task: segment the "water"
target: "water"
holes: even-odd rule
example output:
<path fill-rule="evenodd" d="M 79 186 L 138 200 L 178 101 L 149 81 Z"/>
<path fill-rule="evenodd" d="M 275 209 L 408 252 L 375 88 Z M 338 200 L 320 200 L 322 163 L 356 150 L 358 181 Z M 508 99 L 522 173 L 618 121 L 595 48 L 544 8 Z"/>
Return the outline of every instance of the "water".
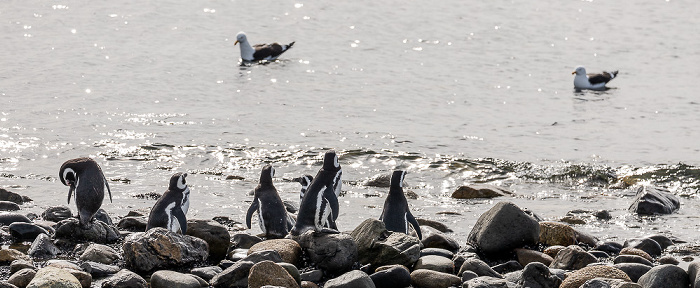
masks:
<path fill-rule="evenodd" d="M 463 242 L 477 217 L 497 201 L 510 200 L 554 221 L 573 209 L 611 209 L 613 220 L 605 222 L 589 219 L 589 224 L 576 226 L 602 238 L 622 238 L 653 233 L 668 233 L 688 241 L 698 241 L 699 130 L 694 127 L 700 120 L 696 63 L 700 63 L 699 4 L 693 1 L 638 1 L 632 4 L 609 1 L 429 1 L 347 1 L 323 3 L 260 1 L 182 1 L 134 2 L 119 6 L 107 1 L 7 1 L 0 3 L 1 62 L 5 71 L 0 77 L 0 186 L 35 199 L 23 209 L 37 213 L 50 206 L 65 204 L 67 189 L 56 178 L 59 166 L 67 159 L 83 156 L 96 158 L 111 181 L 114 202 L 102 206 L 117 219 L 131 210 L 148 211 L 154 201 L 133 197 L 145 193 L 162 193 L 174 171 L 188 171 L 192 190 L 190 218 L 225 216 L 243 222 L 261 167 L 270 162 L 278 169 L 276 184 L 284 199 L 298 201 L 298 185 L 287 180 L 317 171 L 324 150 L 338 149 L 346 183 L 338 226 L 349 231 L 366 218 L 379 216 L 387 188 L 365 187 L 362 181 L 397 168 L 408 169 L 407 188 L 420 196 L 409 203 L 417 217 L 442 221 L 455 230 L 454 237 Z M 626 212 L 634 192 L 630 188 L 616 189 L 622 179 L 667 187 L 682 197 L 683 209 L 671 216 L 640 219 Z M 294 48 L 269 65 L 238 66 L 239 50 L 233 44 L 237 31 L 246 31 L 252 43 L 297 41 Z M 620 74 L 605 92 L 574 92 L 572 69 L 582 64 L 591 72 L 619 68 Z M 515 198 L 467 201 L 448 198 L 459 185 L 484 182 L 515 191 Z"/>

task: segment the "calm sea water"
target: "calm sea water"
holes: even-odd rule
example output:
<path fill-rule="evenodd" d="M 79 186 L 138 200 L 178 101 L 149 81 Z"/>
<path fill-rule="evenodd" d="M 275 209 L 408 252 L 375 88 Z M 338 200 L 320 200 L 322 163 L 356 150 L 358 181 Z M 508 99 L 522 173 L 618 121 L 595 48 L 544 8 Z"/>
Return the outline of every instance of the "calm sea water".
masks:
<path fill-rule="evenodd" d="M 699 175 L 700 105 L 697 66 L 700 61 L 700 3 L 696 1 L 455 1 L 353 1 L 317 2 L 260 0 L 256 1 L 58 1 L 3 1 L 0 5 L 0 64 L 0 186 L 35 199 L 24 209 L 37 213 L 49 206 L 65 204 L 67 189 L 56 178 L 59 166 L 67 159 L 88 155 L 99 161 L 111 183 L 115 200 L 102 206 L 116 218 L 132 210 L 148 211 L 154 202 L 133 197 L 141 193 L 164 192 L 170 174 L 187 170 L 193 193 L 189 218 L 227 216 L 242 222 L 261 168 L 267 162 L 278 167 L 277 185 L 284 199 L 298 200 L 298 184 L 287 181 L 302 174 L 315 174 L 325 149 L 338 149 L 344 169 L 346 195 L 341 198 L 340 229 L 350 230 L 367 217 L 379 217 L 386 189 L 362 185 L 367 178 L 399 168 L 408 170 L 407 184 L 420 198 L 409 202 L 417 217 L 439 220 L 451 226 L 461 243 L 478 216 L 496 201 L 510 200 L 554 221 L 573 209 L 611 209 L 614 219 L 606 222 L 593 221 L 577 227 L 605 239 L 662 232 L 691 241 L 698 241 Z M 665 186 L 684 197 L 681 212 L 669 216 L 641 220 L 626 212 L 633 190 L 609 188 L 627 176 L 645 184 Z M 277 63 L 241 67 L 234 34 L 245 30 L 251 43 L 297 42 Z M 606 92 L 574 92 L 572 70 L 582 64 L 590 71 L 621 70 Z M 459 185 L 486 182 L 514 191 L 518 196 L 509 199 L 460 201 L 448 197 Z"/>

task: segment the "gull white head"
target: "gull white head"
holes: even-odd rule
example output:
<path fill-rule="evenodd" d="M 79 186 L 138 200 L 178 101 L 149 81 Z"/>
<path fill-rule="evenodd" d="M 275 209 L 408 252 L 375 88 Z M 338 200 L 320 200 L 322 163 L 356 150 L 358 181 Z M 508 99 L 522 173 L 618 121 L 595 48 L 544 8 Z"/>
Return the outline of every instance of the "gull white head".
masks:
<path fill-rule="evenodd" d="M 247 37 L 245 33 L 241 31 L 237 34 L 235 43 L 233 44 L 235 45 L 239 43 L 247 43 Z"/>
<path fill-rule="evenodd" d="M 577 66 L 575 70 L 575 71 L 571 73 L 573 74 L 580 75 L 586 75 L 586 69 L 582 66 Z"/>

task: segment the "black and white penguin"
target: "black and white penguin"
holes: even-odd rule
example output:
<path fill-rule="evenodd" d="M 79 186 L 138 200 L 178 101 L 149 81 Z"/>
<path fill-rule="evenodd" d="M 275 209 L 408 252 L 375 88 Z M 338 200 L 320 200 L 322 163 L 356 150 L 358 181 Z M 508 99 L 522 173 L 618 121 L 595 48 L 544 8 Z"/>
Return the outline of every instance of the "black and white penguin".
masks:
<path fill-rule="evenodd" d="M 387 230 L 394 232 L 400 232 L 405 234 L 409 234 L 409 223 L 417 233 L 419 239 L 423 239 L 419 225 L 409 209 L 408 203 L 403 191 L 403 182 L 406 172 L 401 170 L 398 170 L 393 172 L 391 179 L 391 185 L 389 193 L 385 201 L 382 213 L 379 220 L 385 223 Z"/>
<path fill-rule="evenodd" d="M 152 228 L 159 227 L 165 228 L 173 232 L 180 232 L 185 235 L 187 231 L 187 223 L 186 216 L 190 203 L 190 190 L 186 182 L 187 173 L 182 173 L 178 172 L 171 176 L 168 189 L 163 194 L 156 202 L 150 212 L 146 229 L 147 231 Z"/>
<path fill-rule="evenodd" d="M 267 44 L 258 44 L 251 46 L 252 45 L 248 42 L 246 34 L 243 32 L 239 32 L 236 37 L 235 45 L 240 43 L 241 60 L 246 61 L 273 61 L 277 59 L 281 54 L 285 52 L 293 46 L 295 42 L 292 42 L 286 45 L 282 45 L 277 43 Z"/>
<path fill-rule="evenodd" d="M 257 210 L 260 228 L 268 239 L 277 238 L 284 238 L 294 225 L 294 219 L 288 214 L 284 204 L 272 182 L 275 172 L 274 168 L 270 165 L 266 165 L 262 170 L 259 183 L 254 190 L 254 199 L 247 212 L 246 219 L 246 224 L 249 230 L 251 227 L 251 217 Z"/>
<path fill-rule="evenodd" d="M 70 186 L 67 200 L 69 205 L 72 194 L 75 194 L 75 200 L 78 212 L 79 221 L 82 228 L 87 229 L 91 226 L 92 219 L 95 214 L 101 207 L 104 197 L 104 187 L 106 187 L 110 198 L 110 202 L 112 202 L 111 192 L 107 181 L 99 165 L 91 158 L 84 157 L 69 160 L 63 163 L 59 171 L 59 176 L 62 183 L 67 186 Z"/>
<path fill-rule="evenodd" d="M 606 84 L 617 76 L 618 71 L 604 71 L 600 73 L 595 73 L 587 74 L 586 70 L 583 66 L 579 66 L 571 73 L 575 75 L 574 82 L 574 87 L 579 90 L 583 89 L 596 90 L 607 90 Z"/>
<path fill-rule="evenodd" d="M 334 233 L 338 233 L 335 221 L 338 217 L 339 211 L 338 197 L 340 193 L 342 184 L 341 182 L 342 170 L 335 151 L 331 150 L 325 153 L 323 166 L 316 175 L 302 198 L 296 223 L 290 234 L 297 236 L 309 230 L 313 230 L 319 232 Z"/>
<path fill-rule="evenodd" d="M 300 191 L 300 200 L 303 199 L 305 193 L 313 180 L 313 176 L 307 174 L 300 177 L 291 180 L 300 183 L 302 187 Z"/>

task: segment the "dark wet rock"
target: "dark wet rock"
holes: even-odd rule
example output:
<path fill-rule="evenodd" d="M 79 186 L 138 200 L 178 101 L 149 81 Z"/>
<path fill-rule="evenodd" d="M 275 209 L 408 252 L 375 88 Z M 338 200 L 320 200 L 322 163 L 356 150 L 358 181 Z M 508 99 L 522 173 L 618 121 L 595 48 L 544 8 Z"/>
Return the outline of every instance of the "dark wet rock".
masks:
<path fill-rule="evenodd" d="M 666 255 L 657 259 L 657 261 L 661 264 L 666 264 L 677 265 L 681 262 L 679 260 L 674 257 L 670 255 Z"/>
<path fill-rule="evenodd" d="M 567 216 L 560 218 L 559 221 L 570 225 L 582 225 L 587 223 L 585 220 L 577 216 Z"/>
<path fill-rule="evenodd" d="M 388 269 L 379 271 L 374 273 L 370 275 L 370 277 L 376 287 L 387 288 L 400 288 L 409 287 L 411 284 L 411 278 L 409 270 L 404 267 L 399 266 L 395 266 Z"/>
<path fill-rule="evenodd" d="M 452 238 L 430 227 L 421 227 L 422 237 L 421 242 L 424 248 L 439 248 L 448 250 L 452 252 L 457 252 L 460 247 L 458 242 Z"/>
<path fill-rule="evenodd" d="M 380 187 L 385 188 L 390 187 L 391 174 L 377 174 L 363 182 L 364 187 L 365 186 L 372 187 Z M 402 186 L 406 188 L 406 185 Z"/>
<path fill-rule="evenodd" d="M 574 229 L 570 226 L 564 223 L 547 221 L 539 222 L 540 227 L 539 242 L 547 246 L 552 246 L 556 245 L 567 246 L 576 244 L 576 233 Z"/>
<path fill-rule="evenodd" d="M 653 263 L 646 259 L 640 256 L 636 255 L 620 255 L 616 257 L 613 261 L 615 264 L 624 263 L 636 263 L 646 265 L 652 268 L 653 264 Z"/>
<path fill-rule="evenodd" d="M 315 263 L 321 269 L 334 273 L 341 273 L 350 270 L 354 263 L 358 261 L 358 246 L 352 236 L 345 234 L 328 234 L 311 231 L 307 231 L 300 236 L 297 241 L 301 247 L 307 254 L 311 262 Z M 380 255 L 375 256 L 380 258 Z"/>
<path fill-rule="evenodd" d="M 623 271 L 628 275 L 632 282 L 637 282 L 640 277 L 648 272 L 652 267 L 644 264 L 636 263 L 619 263 L 612 266 Z"/>
<path fill-rule="evenodd" d="M 522 270 L 524 268 L 523 267 L 518 261 L 514 260 L 510 260 L 510 261 L 496 265 L 492 267 L 493 270 L 500 274 L 504 274 L 516 271 Z"/>
<path fill-rule="evenodd" d="M 201 287 L 200 283 L 193 275 L 185 274 L 173 271 L 165 270 L 160 270 L 153 273 L 150 279 L 150 287 L 153 288 L 197 288 Z"/>
<path fill-rule="evenodd" d="M 19 251 L 15 249 L 7 248 L 8 249 L 2 248 L 4 249 L 0 249 L 0 263 L 10 263 L 16 260 L 18 260 L 31 261 L 30 257 Z"/>
<path fill-rule="evenodd" d="M 120 258 L 119 252 L 108 246 L 100 244 L 90 244 L 81 255 L 80 258 L 81 261 L 89 261 L 96 262 L 104 264 L 111 264 Z"/>
<path fill-rule="evenodd" d="M 580 245 L 586 245 L 589 247 L 594 247 L 598 244 L 599 240 L 598 238 L 589 233 L 580 230 L 574 229 L 575 230 L 576 240 L 579 246 Z"/>
<path fill-rule="evenodd" d="M 618 279 L 599 278 L 595 278 L 587 281 L 582 285 L 581 284 L 580 288 L 643 288 L 638 284 Z"/>
<path fill-rule="evenodd" d="M 413 269 L 424 269 L 453 274 L 455 269 L 454 264 L 451 259 L 440 256 L 432 255 L 427 256 L 419 257 L 418 261 L 414 265 Z"/>
<path fill-rule="evenodd" d="M 34 240 L 28 251 L 28 255 L 37 258 L 52 258 L 61 253 L 60 249 L 51 241 L 50 237 L 46 234 L 39 234 Z"/>
<path fill-rule="evenodd" d="M 195 220 L 187 220 L 187 235 L 193 236 L 205 240 L 209 247 L 209 258 L 213 261 L 218 261 L 225 258 L 230 244 L 230 235 L 226 227 L 213 220 Z"/>
<path fill-rule="evenodd" d="M 139 211 L 134 210 L 130 210 L 124 217 L 143 217 L 147 216 L 146 214 Z"/>
<path fill-rule="evenodd" d="M 375 266 L 380 266 L 394 264 L 403 265 L 410 268 L 418 259 L 420 255 L 420 243 L 418 238 L 401 233 L 392 233 L 387 231 L 384 223 L 375 219 L 367 219 L 357 226 L 351 235 L 357 243 L 360 264 L 371 264 Z"/>
<path fill-rule="evenodd" d="M 43 228 L 33 223 L 16 222 L 9 225 L 9 229 L 10 233 L 14 239 L 14 240 L 19 242 L 26 241 L 33 241 L 38 235 L 43 234 L 49 234 L 49 232 Z"/>
<path fill-rule="evenodd" d="M 605 210 L 597 210 L 599 211 L 595 211 L 594 216 L 599 219 L 602 220 L 608 220 L 612 219 L 612 217 L 609 211 Z"/>
<path fill-rule="evenodd" d="M 375 287 L 375 285 L 370 277 L 365 273 L 358 270 L 355 270 L 345 273 L 338 277 L 328 280 L 323 287 L 328 288 L 352 288 L 356 287 L 373 288 Z"/>
<path fill-rule="evenodd" d="M 216 266 L 208 266 L 206 267 L 195 268 L 190 271 L 191 275 L 192 274 L 200 277 L 206 281 L 210 281 L 213 277 L 222 272 L 224 270 L 220 267 Z"/>
<path fill-rule="evenodd" d="M 652 257 L 656 257 L 660 256 L 663 250 L 660 244 L 654 240 L 650 238 L 633 238 L 625 241 L 623 247 L 628 248 L 634 248 L 642 250 L 647 253 Z"/>
<path fill-rule="evenodd" d="M 698 277 L 700 270 L 700 261 L 695 261 L 689 264 L 687 272 L 689 277 L 690 283 L 692 288 L 700 288 L 700 277 Z"/>
<path fill-rule="evenodd" d="M 642 186 L 638 188 L 636 196 L 629 208 L 630 212 L 642 215 L 670 214 L 676 211 L 680 208 L 680 201 L 679 197 L 671 193 L 668 189 L 656 187 Z"/>
<path fill-rule="evenodd" d="M 660 246 L 662 251 L 671 246 L 675 244 L 671 239 L 665 236 L 660 234 L 655 234 L 657 235 L 651 235 L 643 238 L 648 238 L 653 240 L 657 242 Z"/>
<path fill-rule="evenodd" d="M 621 249 L 623 248 L 623 244 L 611 241 L 607 241 L 599 244 L 594 248 L 596 250 L 603 251 L 609 254 L 615 255 L 620 253 Z"/>
<path fill-rule="evenodd" d="M 54 267 L 46 267 L 37 271 L 35 276 L 28 285 L 27 288 L 51 287 L 72 288 L 82 288 L 82 285 L 79 280 L 68 271 L 66 270 Z"/>
<path fill-rule="evenodd" d="M 425 248 L 420 251 L 420 257 L 431 255 L 435 255 L 445 257 L 451 259 L 454 257 L 454 253 L 448 250 L 440 248 Z"/>
<path fill-rule="evenodd" d="M 249 256 L 236 262 L 212 278 L 210 282 L 212 286 L 217 288 L 224 287 L 247 287 L 248 283 L 248 275 L 252 266 L 259 262 L 268 260 L 277 263 L 282 262 L 282 258 L 277 251 L 269 250 L 249 254 Z"/>
<path fill-rule="evenodd" d="M 480 258 L 476 253 L 472 252 L 459 252 L 453 256 L 452 260 L 454 263 L 456 268 L 461 267 L 464 262 L 468 259 L 474 258 L 475 259 L 480 259 Z"/>
<path fill-rule="evenodd" d="M 158 226 L 144 233 L 133 234 L 125 239 L 123 245 L 123 255 L 126 266 L 138 272 L 147 272 L 157 269 L 165 269 L 171 267 L 185 267 L 206 261 L 209 253 L 207 244 L 204 240 L 194 237 L 172 232 Z"/>
<path fill-rule="evenodd" d="M 133 232 L 145 232 L 147 225 L 147 218 L 140 216 L 129 216 L 121 219 L 117 225 L 120 229 Z"/>
<path fill-rule="evenodd" d="M 18 204 L 10 201 L 0 201 L 0 211 L 8 211 L 8 212 L 12 211 L 16 211 L 20 210 L 20 208 Z"/>
<path fill-rule="evenodd" d="M 302 249 L 300 245 L 296 241 L 289 239 L 271 239 L 258 243 L 254 245 L 248 250 L 248 254 L 266 250 L 273 250 L 278 252 L 282 258 L 284 262 L 292 264 L 297 264 L 301 258 L 302 253 Z"/>
<path fill-rule="evenodd" d="M 118 273 L 122 269 L 117 266 L 104 264 L 90 261 L 87 261 L 80 264 L 80 268 L 84 271 L 91 274 L 95 278 L 103 277 L 111 275 Z"/>
<path fill-rule="evenodd" d="M 71 218 L 72 218 L 72 212 L 70 208 L 62 205 L 63 206 L 53 206 L 46 209 L 41 215 L 44 220 L 55 222 L 59 222 L 66 219 Z"/>
<path fill-rule="evenodd" d="M 112 219 L 104 209 L 101 208 L 95 213 L 94 218 L 96 220 L 98 220 L 103 222 L 110 226 L 112 226 L 114 225 Z"/>
<path fill-rule="evenodd" d="M 589 250 L 588 253 L 589 253 L 597 258 L 602 259 L 600 258 L 606 259 L 604 258 L 609 258 L 610 256 L 609 254 L 603 251 L 593 250 Z"/>
<path fill-rule="evenodd" d="M 240 233 L 233 235 L 231 238 L 231 244 L 233 248 L 237 248 L 248 249 L 254 245 L 258 243 L 264 241 L 259 237 L 255 236 L 244 233 Z"/>
<path fill-rule="evenodd" d="M 299 286 L 296 280 L 281 266 L 271 261 L 262 261 L 255 264 L 250 270 L 248 278 L 248 288 L 259 288 L 266 285 L 278 286 L 292 288 Z"/>
<path fill-rule="evenodd" d="M 597 258 L 584 250 L 580 246 L 572 245 L 567 247 L 560 251 L 549 266 L 551 268 L 571 270 L 577 270 L 597 262 Z"/>
<path fill-rule="evenodd" d="M 102 244 L 109 243 L 113 243 L 120 239 L 120 234 L 117 228 L 98 220 L 94 220 L 88 229 L 84 229 L 81 227 L 77 218 L 72 218 L 61 221 L 57 225 L 55 238 L 83 242 L 93 242 Z"/>
<path fill-rule="evenodd" d="M 486 263 L 480 259 L 470 258 L 471 259 L 466 259 L 460 268 L 457 274 L 460 275 L 465 271 L 471 271 L 475 273 L 480 276 L 487 276 L 499 278 L 504 278 L 501 274 L 495 271 Z"/>
<path fill-rule="evenodd" d="M 604 278 L 619 279 L 627 281 L 631 281 L 625 272 L 613 267 L 604 265 L 596 265 L 592 266 L 588 266 L 573 272 L 567 277 L 563 281 L 560 288 L 578 288 L 582 285 L 587 281 L 591 279 L 598 278 Z"/>
<path fill-rule="evenodd" d="M 461 285 L 461 278 L 451 274 L 429 270 L 423 269 L 414 270 L 410 275 L 411 277 L 411 282 L 414 287 L 427 288 L 442 288 Z"/>
<path fill-rule="evenodd" d="M 36 270 L 29 268 L 25 268 L 11 275 L 7 281 L 9 283 L 14 285 L 18 287 L 26 287 L 36 275 Z"/>
<path fill-rule="evenodd" d="M 227 259 L 235 262 L 236 261 L 240 260 L 247 257 L 248 255 L 248 250 L 250 249 L 232 249 L 227 256 Z"/>
<path fill-rule="evenodd" d="M 323 276 L 323 271 L 318 269 L 314 269 L 300 274 L 301 281 L 319 282 L 322 280 Z"/>
<path fill-rule="evenodd" d="M 26 268 L 30 268 L 34 270 L 38 269 L 37 268 L 33 266 L 32 262 L 31 261 L 21 260 L 16 260 L 11 262 L 10 267 L 10 274 L 13 274 L 18 271 Z"/>
<path fill-rule="evenodd" d="M 677 266 L 668 264 L 654 267 L 638 279 L 637 283 L 645 288 L 666 287 L 688 287 L 689 283 L 689 277 L 685 270 Z"/>
<path fill-rule="evenodd" d="M 461 278 L 462 282 L 466 282 L 470 280 L 475 278 L 480 277 L 479 275 L 472 271 L 465 271 L 461 274 Z"/>
<path fill-rule="evenodd" d="M 31 220 L 24 215 L 14 212 L 0 212 L 0 225 L 7 226 L 11 224 L 16 222 L 31 223 Z"/>
<path fill-rule="evenodd" d="M 517 277 L 514 277 L 511 281 L 521 286 L 518 287 L 541 288 L 557 288 L 562 283 L 562 279 L 553 274 L 548 267 L 541 263 L 537 262 L 533 262 L 526 265 L 522 271 L 516 273 Z M 506 279 L 510 279 L 510 273 Z"/>
<path fill-rule="evenodd" d="M 129 270 L 123 269 L 116 274 L 106 280 L 102 284 L 101 288 L 147 288 L 148 286 L 147 281 L 137 274 Z"/>
<path fill-rule="evenodd" d="M 501 197 L 502 196 L 509 196 L 513 195 L 513 193 L 499 187 L 491 185 L 480 185 L 476 184 L 478 185 L 461 186 L 456 189 L 452 194 L 451 198 L 462 199 L 489 198 Z"/>
<path fill-rule="evenodd" d="M 538 251 L 526 249 L 515 249 L 517 260 L 521 265 L 525 266 L 533 262 L 538 262 L 543 264 L 549 266 L 553 260 L 552 257 L 544 253 Z"/>
<path fill-rule="evenodd" d="M 628 247 L 624 247 L 620 252 L 620 255 L 635 255 L 640 256 L 650 261 L 654 261 L 654 259 L 646 252 L 640 249 Z"/>
<path fill-rule="evenodd" d="M 8 201 L 13 202 L 20 205 L 29 202 L 33 200 L 29 198 L 30 197 L 20 195 L 2 188 L 0 188 L 0 201 Z"/>
<path fill-rule="evenodd" d="M 487 276 L 481 276 L 470 280 L 464 283 L 462 287 L 475 288 L 509 288 L 508 281 L 504 279 L 500 278 L 496 278 Z"/>
<path fill-rule="evenodd" d="M 444 224 L 437 221 L 427 219 L 417 218 L 416 219 L 416 220 L 420 226 L 426 226 L 431 227 L 443 233 L 450 233 L 454 231 L 448 227 Z"/>
<path fill-rule="evenodd" d="M 467 242 L 473 245 L 486 254 L 496 254 L 510 251 L 515 248 L 519 248 L 528 245 L 535 245 L 539 238 L 540 229 L 539 224 L 535 219 L 527 214 L 517 206 L 510 202 L 500 202 L 480 216 L 476 223 L 469 234 Z"/>

